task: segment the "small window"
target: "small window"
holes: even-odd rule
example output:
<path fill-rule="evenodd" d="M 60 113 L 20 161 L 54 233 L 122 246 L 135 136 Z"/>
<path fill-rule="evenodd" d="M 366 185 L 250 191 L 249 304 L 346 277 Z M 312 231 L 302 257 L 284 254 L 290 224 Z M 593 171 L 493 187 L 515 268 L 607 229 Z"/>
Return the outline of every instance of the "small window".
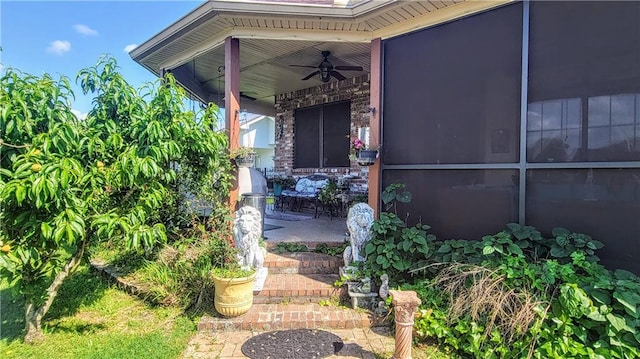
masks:
<path fill-rule="evenodd" d="M 350 101 L 298 109 L 295 113 L 295 125 L 294 168 L 302 168 L 348 167 L 350 163 L 349 158 L 350 108 Z"/>

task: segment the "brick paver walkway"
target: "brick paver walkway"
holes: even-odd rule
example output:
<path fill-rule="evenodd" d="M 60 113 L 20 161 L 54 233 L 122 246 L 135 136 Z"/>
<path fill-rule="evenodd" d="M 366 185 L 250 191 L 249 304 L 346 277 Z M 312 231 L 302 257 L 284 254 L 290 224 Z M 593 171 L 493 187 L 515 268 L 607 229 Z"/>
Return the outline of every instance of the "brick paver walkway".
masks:
<path fill-rule="evenodd" d="M 328 331 L 338 336 L 343 340 L 344 346 L 338 353 L 326 358 L 357 358 L 361 359 L 390 358 L 393 354 L 395 342 L 388 328 L 365 328 L 361 329 L 333 329 Z M 242 354 L 241 348 L 243 343 L 254 335 L 262 334 L 264 332 L 252 331 L 235 331 L 231 332 L 200 332 L 192 338 L 182 356 L 186 359 L 199 359 L 210 358 L 231 359 L 248 358 Z M 286 358 L 273 358 L 277 359 L 288 359 Z"/>

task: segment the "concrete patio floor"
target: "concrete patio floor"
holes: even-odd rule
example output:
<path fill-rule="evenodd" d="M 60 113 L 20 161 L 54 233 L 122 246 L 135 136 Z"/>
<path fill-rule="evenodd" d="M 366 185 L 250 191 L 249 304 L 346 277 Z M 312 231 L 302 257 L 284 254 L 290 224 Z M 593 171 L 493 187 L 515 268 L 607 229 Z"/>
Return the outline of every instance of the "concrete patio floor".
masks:
<path fill-rule="evenodd" d="M 268 224 L 283 227 L 265 231 L 265 240 L 267 244 L 281 242 L 300 242 L 341 243 L 347 239 L 347 235 L 346 218 L 336 217 L 330 218 L 327 214 L 322 214 L 317 218 L 293 221 L 287 220 L 269 218 L 270 213 L 282 213 L 295 215 L 313 217 L 314 213 L 310 212 L 292 212 L 288 211 L 282 212 L 279 211 L 275 212 L 268 208 L 265 215 L 265 226 Z"/>

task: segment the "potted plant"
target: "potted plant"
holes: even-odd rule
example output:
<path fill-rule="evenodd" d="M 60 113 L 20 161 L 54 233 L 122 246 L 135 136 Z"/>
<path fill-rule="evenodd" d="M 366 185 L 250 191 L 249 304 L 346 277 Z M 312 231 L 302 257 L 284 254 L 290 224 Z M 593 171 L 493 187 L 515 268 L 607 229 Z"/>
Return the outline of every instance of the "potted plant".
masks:
<path fill-rule="evenodd" d="M 367 149 L 366 143 L 358 138 L 354 138 L 351 142 L 350 151 L 350 159 L 356 160 L 359 165 L 364 166 L 370 166 L 374 164 L 378 153 L 377 149 Z"/>
<path fill-rule="evenodd" d="M 256 151 L 252 148 L 242 146 L 231 151 L 230 158 L 233 159 L 238 167 L 251 167 L 255 164 Z"/>
<path fill-rule="evenodd" d="M 279 196 L 281 193 L 283 189 L 287 189 L 295 187 L 296 181 L 293 177 L 289 176 L 285 176 L 279 175 L 281 176 L 277 176 L 272 179 L 273 185 L 273 191 L 275 196 Z"/>
<path fill-rule="evenodd" d="M 212 260 L 213 268 L 210 276 L 214 286 L 214 305 L 216 310 L 222 315 L 226 317 L 238 316 L 247 312 L 253 304 L 253 291 L 254 281 L 256 277 L 256 270 L 253 268 L 242 267 L 239 261 L 240 253 L 239 249 L 233 244 L 232 234 L 227 226 L 227 230 L 220 230 L 218 234 L 225 238 L 215 241 L 216 245 L 212 250 Z"/>
<path fill-rule="evenodd" d="M 245 269 L 241 268 L 237 262 L 233 261 L 223 267 L 213 269 L 212 278 L 215 287 L 214 304 L 216 311 L 225 317 L 233 317 L 241 315 L 247 312 L 251 307 L 253 303 L 253 289 L 256 276 L 256 272 L 254 268 Z"/>

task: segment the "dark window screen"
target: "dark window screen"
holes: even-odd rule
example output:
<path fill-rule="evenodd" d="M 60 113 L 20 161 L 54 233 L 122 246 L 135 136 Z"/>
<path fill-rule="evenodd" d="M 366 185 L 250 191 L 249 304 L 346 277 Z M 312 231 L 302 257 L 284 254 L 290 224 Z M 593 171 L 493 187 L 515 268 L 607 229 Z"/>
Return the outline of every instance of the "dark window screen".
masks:
<path fill-rule="evenodd" d="M 527 133 L 527 160 L 533 162 L 615 161 L 640 160 L 640 1 L 610 1 L 606 2 L 576 1 L 532 1 L 530 14 L 529 97 Z"/>
<path fill-rule="evenodd" d="M 350 109 L 350 102 L 341 102 L 319 106 L 299 109 L 295 111 L 295 127 L 294 168 L 346 167 L 350 166 L 349 156 L 349 139 L 351 110 Z"/>
<path fill-rule="evenodd" d="M 311 107 L 313 108 L 298 109 L 295 113 L 295 143 L 294 152 L 295 156 L 294 163 L 294 167 L 299 168 L 319 167 L 320 122 L 322 110 L 322 107 Z"/>
<path fill-rule="evenodd" d="M 640 176 L 640 169 L 541 169 L 527 171 L 527 181 L 526 224 L 534 226 L 544 233 L 549 234 L 554 227 L 563 227 L 575 232 L 585 233 L 604 243 L 605 247 L 597 252 L 604 264 L 610 264 L 616 268 L 623 268 L 640 273 L 640 264 L 637 260 L 640 256 L 640 186 L 638 180 Z"/>
<path fill-rule="evenodd" d="M 398 214 L 402 219 L 409 213 L 409 223 L 416 223 L 419 219 L 423 223 L 432 226 L 431 230 L 440 239 L 479 239 L 484 235 L 496 233 L 504 229 L 507 223 L 518 221 L 518 178 L 516 170 L 387 170 L 383 172 L 383 188 L 393 183 L 404 183 L 413 196 L 412 201 L 408 204 L 399 206 Z"/>
<path fill-rule="evenodd" d="M 322 124 L 323 130 L 323 167 L 347 167 L 351 164 L 348 155 L 349 148 L 350 120 L 350 103 L 347 101 L 323 107 L 323 120 Z M 345 115 L 348 118 L 345 120 Z"/>
<path fill-rule="evenodd" d="M 384 48 L 384 129 L 383 160 L 385 164 L 489 163 L 517 162 L 519 145 L 522 35 L 522 4 L 515 4 L 495 10 L 385 41 Z"/>

